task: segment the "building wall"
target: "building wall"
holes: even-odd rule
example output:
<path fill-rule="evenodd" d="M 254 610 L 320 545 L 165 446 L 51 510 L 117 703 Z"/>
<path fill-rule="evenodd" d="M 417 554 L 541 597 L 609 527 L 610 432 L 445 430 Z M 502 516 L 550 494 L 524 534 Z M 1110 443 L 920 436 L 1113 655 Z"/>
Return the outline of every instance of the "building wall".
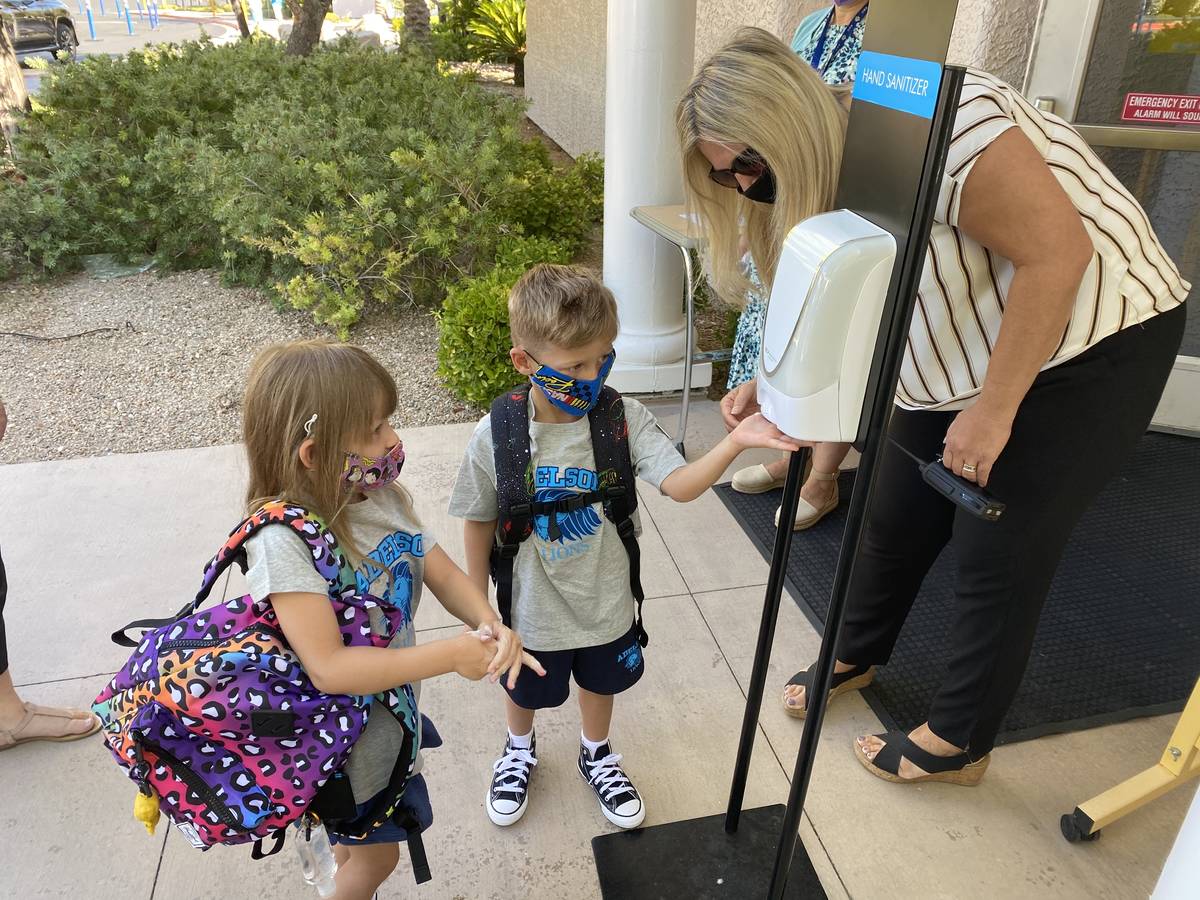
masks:
<path fill-rule="evenodd" d="M 526 98 L 530 103 L 528 116 L 573 157 L 585 152 L 602 152 L 605 118 L 606 0 L 527 0 Z"/>
<path fill-rule="evenodd" d="M 1021 89 L 1032 44 L 1040 0 L 960 0 L 948 53 L 948 62 L 971 66 L 993 74 Z"/>
<path fill-rule="evenodd" d="M 569 153 L 602 152 L 604 120 L 606 0 L 527 0 L 528 52 L 526 62 L 526 95 L 530 102 L 529 117 Z M 1030 51 L 1039 0 L 960 0 L 948 60 L 986 70 L 1020 87 Z M 695 60 L 701 61 L 741 25 L 764 27 L 788 41 L 801 17 L 828 4 L 825 0 L 697 0 Z"/>
<path fill-rule="evenodd" d="M 828 0 L 697 0 L 696 63 L 700 62 L 721 46 L 730 35 L 741 26 L 756 26 L 772 32 L 788 41 L 800 20 L 811 11 L 829 6 Z"/>

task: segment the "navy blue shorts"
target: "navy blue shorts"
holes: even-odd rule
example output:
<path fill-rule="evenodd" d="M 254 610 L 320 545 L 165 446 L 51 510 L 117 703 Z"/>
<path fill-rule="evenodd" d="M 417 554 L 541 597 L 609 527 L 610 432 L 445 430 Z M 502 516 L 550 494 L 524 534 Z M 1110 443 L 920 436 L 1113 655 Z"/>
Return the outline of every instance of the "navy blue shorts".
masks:
<path fill-rule="evenodd" d="M 607 644 L 591 647 L 558 651 L 539 651 L 528 648 L 547 671 L 544 677 L 526 668 L 522 669 L 514 689 L 508 691 L 510 699 L 518 706 L 527 710 L 559 707 L 568 699 L 572 675 L 579 687 L 596 694 L 613 695 L 626 691 L 641 679 L 644 669 L 642 649 L 637 641 L 635 626 L 631 626 L 625 635 Z"/>

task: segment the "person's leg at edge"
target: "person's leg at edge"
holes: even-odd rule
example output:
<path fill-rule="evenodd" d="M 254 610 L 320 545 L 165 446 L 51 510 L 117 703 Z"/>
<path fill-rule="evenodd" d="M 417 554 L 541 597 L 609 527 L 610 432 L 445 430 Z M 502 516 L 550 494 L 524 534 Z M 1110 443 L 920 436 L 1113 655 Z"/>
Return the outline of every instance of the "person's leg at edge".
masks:
<path fill-rule="evenodd" d="M 989 489 L 1009 506 L 999 523 L 982 523 L 960 512 L 953 538 L 959 557 L 957 617 L 951 633 L 947 676 L 931 704 L 929 720 L 910 733 L 912 741 L 934 755 L 951 756 L 966 750 L 974 761 L 987 756 L 1024 675 L 1042 608 L 1057 566 L 1076 523 L 1100 491 L 1120 471 L 1148 427 L 1180 343 L 1185 315 L 1183 306 L 1116 335 L 1074 361 L 1041 374 L 1021 408 L 1008 446 L 994 469 Z M 862 736 L 857 740 L 868 758 L 874 758 L 883 744 L 876 737 Z M 923 772 L 907 760 L 902 760 L 899 777 L 910 778 Z"/>
<path fill-rule="evenodd" d="M 535 652 L 547 674 L 542 678 L 527 667 L 521 672 L 513 689 L 506 689 L 505 705 L 506 735 L 500 754 L 492 764 L 492 774 L 486 806 L 487 814 L 494 825 L 505 827 L 514 824 L 524 816 L 528 808 L 530 786 L 537 762 L 537 747 L 534 732 L 535 710 L 557 708 L 569 699 L 571 668 L 575 653 L 568 651 Z"/>
<path fill-rule="evenodd" d="M 526 709 L 517 705 L 506 693 L 505 698 L 505 714 L 507 726 L 510 734 L 518 737 L 528 735 L 532 732 L 534 727 L 535 711 L 531 709 Z"/>
<path fill-rule="evenodd" d="M 2 557 L 0 557 L 0 748 L 16 745 L 9 742 L 43 739 L 59 740 L 86 736 L 98 728 L 100 724 L 93 713 L 81 710 L 37 707 L 29 709 L 16 691 L 9 668 L 3 613 L 7 592 L 7 581 Z"/>
<path fill-rule="evenodd" d="M 924 483 L 915 462 L 889 443 L 884 448 L 874 496 L 850 586 L 834 672 L 842 673 L 856 666 L 885 665 L 925 575 L 950 537 L 955 507 Z M 888 433 L 905 448 L 927 460 L 938 454 L 951 417 L 943 413 L 896 410 Z M 806 705 L 805 688 L 798 684 L 784 687 L 784 703 L 797 709 Z"/>
<path fill-rule="evenodd" d="M 801 489 L 801 498 L 817 509 L 822 509 L 828 504 L 836 488 L 836 480 L 830 480 L 828 476 L 836 476 L 851 447 L 849 443 L 816 442 L 813 446 L 810 472 Z M 785 454 L 778 459 L 766 464 L 766 469 L 775 480 L 785 479 L 791 454 Z M 827 478 L 819 478 L 823 474 Z"/>
<path fill-rule="evenodd" d="M 398 843 L 379 843 L 373 844 L 336 845 L 334 849 L 339 866 L 335 879 L 336 885 L 335 900 L 369 900 L 394 870 L 400 859 L 400 849 Z"/>
<path fill-rule="evenodd" d="M 580 754 L 577 763 L 580 774 L 594 793 L 604 816 L 620 828 L 635 828 L 645 820 L 645 808 L 640 795 L 622 766 L 622 757 L 610 744 L 610 732 L 615 696 L 632 688 L 644 674 L 645 664 L 635 630 L 632 626 L 624 635 L 610 643 L 577 650 L 572 672 L 578 691 L 581 722 Z"/>
<path fill-rule="evenodd" d="M 581 718 L 581 730 L 584 738 L 596 744 L 608 741 L 615 696 L 594 693 L 579 687 L 578 696 Z"/>

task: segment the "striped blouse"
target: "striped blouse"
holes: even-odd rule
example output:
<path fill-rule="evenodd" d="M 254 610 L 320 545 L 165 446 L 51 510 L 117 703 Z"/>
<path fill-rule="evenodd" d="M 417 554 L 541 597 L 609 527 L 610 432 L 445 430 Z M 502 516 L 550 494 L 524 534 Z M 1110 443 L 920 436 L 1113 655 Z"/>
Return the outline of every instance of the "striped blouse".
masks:
<path fill-rule="evenodd" d="M 999 332 L 1014 265 L 963 234 L 957 226 L 963 187 L 977 157 L 1009 127 L 1019 127 L 1042 155 L 1079 213 L 1094 246 L 1094 254 L 1081 283 L 1068 326 L 1044 369 L 1064 362 L 1120 330 L 1145 321 L 1184 302 L 1190 287 L 1160 244 L 1144 211 L 1077 133 L 1060 118 L 1037 110 L 1009 85 L 987 74 L 970 70 L 965 81 L 935 215 L 925 264 L 895 400 L 904 409 L 964 409 L 980 390 Z"/>

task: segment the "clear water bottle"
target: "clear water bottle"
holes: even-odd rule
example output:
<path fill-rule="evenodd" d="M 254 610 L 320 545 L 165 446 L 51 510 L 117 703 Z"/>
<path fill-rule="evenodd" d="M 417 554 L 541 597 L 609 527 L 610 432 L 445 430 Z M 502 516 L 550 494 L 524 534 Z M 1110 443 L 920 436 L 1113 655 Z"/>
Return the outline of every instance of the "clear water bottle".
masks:
<path fill-rule="evenodd" d="M 301 863 L 303 879 L 306 883 L 315 887 L 319 896 L 323 898 L 333 897 L 336 889 L 334 878 L 338 867 L 326 830 L 323 824 L 306 816 L 297 822 L 294 841 Z"/>

